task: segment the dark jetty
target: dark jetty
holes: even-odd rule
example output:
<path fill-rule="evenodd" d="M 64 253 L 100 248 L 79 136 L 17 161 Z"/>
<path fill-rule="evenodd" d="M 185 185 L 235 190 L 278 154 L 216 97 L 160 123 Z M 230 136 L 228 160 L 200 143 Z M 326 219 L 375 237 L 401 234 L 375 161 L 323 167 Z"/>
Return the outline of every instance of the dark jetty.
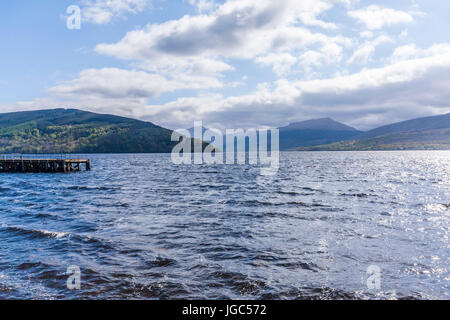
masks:
<path fill-rule="evenodd" d="M 8 159 L 4 157 L 0 161 L 0 173 L 32 173 L 30 172 L 39 173 L 65 173 L 81 171 L 87 171 L 91 170 L 91 163 L 90 159 L 24 159 L 21 157 L 17 159 Z"/>

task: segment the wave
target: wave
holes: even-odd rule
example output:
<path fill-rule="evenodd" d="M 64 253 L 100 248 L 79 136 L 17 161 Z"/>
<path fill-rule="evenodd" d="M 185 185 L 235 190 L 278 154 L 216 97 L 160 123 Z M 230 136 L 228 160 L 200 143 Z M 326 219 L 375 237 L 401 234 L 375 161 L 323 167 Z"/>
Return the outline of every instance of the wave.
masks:
<path fill-rule="evenodd" d="M 434 212 L 441 212 L 445 211 L 450 210 L 450 204 L 446 204 L 446 203 L 441 204 L 437 203 L 439 204 L 427 204 L 422 207 L 427 211 Z"/>
<path fill-rule="evenodd" d="M 293 270 L 300 269 L 306 270 L 314 272 L 318 272 L 318 270 L 323 270 L 319 266 L 313 263 L 299 262 L 285 262 L 283 263 L 277 263 L 278 266 Z"/>
<path fill-rule="evenodd" d="M 69 235 L 69 233 L 63 232 L 58 232 L 46 230 L 30 229 L 26 228 L 22 226 L 12 226 L 2 225 L 1 229 L 3 229 L 7 232 L 13 233 L 19 235 L 27 236 L 31 236 L 33 238 L 57 238 L 57 239 L 65 237 Z"/>
<path fill-rule="evenodd" d="M 145 262 L 145 267 L 166 267 L 173 266 L 176 264 L 176 260 L 168 258 L 158 257 L 156 259 L 149 261 Z"/>
<path fill-rule="evenodd" d="M 119 190 L 123 188 L 119 187 L 114 187 L 96 186 L 71 186 L 66 188 L 69 190 L 80 191 L 93 191 L 95 190 L 100 191 L 104 191 Z"/>
<path fill-rule="evenodd" d="M 311 191 L 312 192 L 306 192 L 300 193 L 302 192 L 288 191 L 276 191 L 276 193 L 284 195 L 297 196 L 307 196 L 314 195 L 315 193 Z"/>
<path fill-rule="evenodd" d="M 223 203 L 229 205 L 240 205 L 249 207 L 268 206 L 273 206 L 277 207 L 282 206 L 291 206 L 308 207 L 312 208 L 314 207 L 331 208 L 331 206 L 321 204 L 317 203 L 307 203 L 299 201 L 277 202 L 272 202 L 256 200 L 245 200 L 241 201 L 233 200 L 228 200 Z"/>
<path fill-rule="evenodd" d="M 313 300 L 356 300 L 364 298 L 363 295 L 357 292 L 347 292 L 343 290 L 337 289 L 332 288 L 324 286 L 325 287 L 306 287 L 293 289 L 288 291 L 284 291 L 276 293 L 263 294 L 259 299 L 266 300 L 280 300 L 284 299 Z"/>
<path fill-rule="evenodd" d="M 346 196 L 353 197 L 364 198 L 372 196 L 376 196 L 374 195 L 372 195 L 364 193 L 340 193 L 339 196 Z"/>

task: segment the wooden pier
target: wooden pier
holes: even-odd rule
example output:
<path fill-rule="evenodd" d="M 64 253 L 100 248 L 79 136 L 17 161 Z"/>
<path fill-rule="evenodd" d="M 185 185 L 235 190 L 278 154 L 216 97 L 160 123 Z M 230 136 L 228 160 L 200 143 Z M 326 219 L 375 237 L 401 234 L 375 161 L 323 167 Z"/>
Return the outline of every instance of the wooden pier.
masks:
<path fill-rule="evenodd" d="M 91 163 L 90 159 L 22 159 L 24 158 L 16 159 L 8 159 L 4 158 L 0 160 L 0 173 L 67 173 L 72 172 L 83 171 L 83 166 L 85 171 L 91 171 Z"/>

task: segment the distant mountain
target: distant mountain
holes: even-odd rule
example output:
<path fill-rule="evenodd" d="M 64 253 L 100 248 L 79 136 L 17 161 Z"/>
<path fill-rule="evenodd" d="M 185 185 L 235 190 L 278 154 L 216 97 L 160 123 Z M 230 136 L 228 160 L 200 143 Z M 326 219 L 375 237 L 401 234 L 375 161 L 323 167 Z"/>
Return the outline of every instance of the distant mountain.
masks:
<path fill-rule="evenodd" d="M 351 139 L 363 133 L 357 130 L 356 129 L 329 118 L 324 118 L 322 119 L 318 119 L 289 124 L 288 126 L 279 128 L 280 132 L 280 150 L 287 150 L 298 147 L 303 147 L 327 144 L 344 140 Z"/>
<path fill-rule="evenodd" d="M 212 128 L 202 127 L 202 135 L 204 142 L 212 145 L 218 150 L 225 152 L 227 151 L 227 138 L 226 131 L 224 131 L 217 129 Z M 222 142 L 218 141 L 211 141 L 210 139 L 206 139 L 204 135 L 206 131 L 210 131 L 211 133 L 220 135 L 221 133 L 223 141 Z M 245 141 L 245 149 L 247 153 L 249 150 L 249 140 L 246 136 Z M 194 128 L 189 128 L 191 129 L 187 129 L 189 133 L 189 137 L 194 138 Z M 238 144 L 237 139 L 233 135 L 234 141 L 234 150 L 238 150 Z M 269 131 L 267 136 L 269 143 L 268 149 L 270 152 L 270 143 L 271 135 Z M 247 131 L 243 129 L 244 135 L 245 133 Z M 257 137 L 259 137 L 259 133 L 258 131 L 257 133 Z M 258 139 L 258 147 L 259 145 L 259 138 Z"/>
<path fill-rule="evenodd" d="M 204 141 L 205 143 L 213 145 L 217 150 L 223 150 L 223 145 L 219 143 L 216 141 L 212 141 L 205 139 Z M 186 130 L 189 132 L 188 138 L 189 137 L 193 139 L 194 139 L 194 129 L 193 127 L 189 129 Z M 210 130 L 209 128 L 205 127 L 202 127 L 202 138 L 206 131 Z M 211 129 L 214 132 L 221 134 L 225 134 L 220 131 L 221 130 L 215 129 Z M 224 138 L 225 140 L 225 137 Z"/>
<path fill-rule="evenodd" d="M 450 150 L 450 114 L 445 115 L 414 119 L 385 126 L 363 133 L 350 140 L 316 146 L 294 148 L 293 150 L 330 151 L 375 150 Z"/>
<path fill-rule="evenodd" d="M 280 132 L 280 150 L 288 150 L 297 147 L 320 145 L 350 139 L 362 133 L 354 128 L 328 118 L 322 118 L 324 119 L 309 120 L 290 124 L 285 127 L 279 128 Z M 224 151 L 226 151 L 226 146 L 219 143 L 205 140 L 210 143 Z M 194 128 L 188 129 L 191 138 L 194 136 Z M 209 129 L 206 127 L 202 127 L 202 135 Z M 224 145 L 225 144 L 226 138 L 225 132 L 218 131 L 223 134 Z M 235 150 L 238 144 L 235 141 Z M 270 142 L 270 131 L 268 137 Z"/>
<path fill-rule="evenodd" d="M 330 118 L 322 118 L 318 119 L 308 120 L 301 122 L 292 123 L 285 127 L 280 128 L 280 131 L 285 131 L 306 130 L 321 130 L 344 131 L 350 131 L 354 132 L 359 130 L 356 129 L 334 120 Z"/>
<path fill-rule="evenodd" d="M 98 114 L 74 109 L 55 109 L 37 111 L 19 112 L 0 114 L 0 153 L 140 153 L 165 153 L 170 152 L 176 143 L 171 141 L 172 131 L 147 122 L 111 115 Z"/>
<path fill-rule="evenodd" d="M 302 151 L 359 151 L 392 150 L 450 150 L 450 129 L 437 129 L 435 130 L 412 131 L 401 133 L 395 133 L 373 138 L 359 140 L 345 141 L 326 145 L 297 148 L 293 150 Z"/>
<path fill-rule="evenodd" d="M 377 128 L 364 133 L 357 137 L 359 139 L 364 139 L 376 137 L 389 134 L 406 132 L 413 131 L 417 131 L 450 128 L 450 113 L 443 115 L 420 118 L 396 123 L 380 127 Z"/>

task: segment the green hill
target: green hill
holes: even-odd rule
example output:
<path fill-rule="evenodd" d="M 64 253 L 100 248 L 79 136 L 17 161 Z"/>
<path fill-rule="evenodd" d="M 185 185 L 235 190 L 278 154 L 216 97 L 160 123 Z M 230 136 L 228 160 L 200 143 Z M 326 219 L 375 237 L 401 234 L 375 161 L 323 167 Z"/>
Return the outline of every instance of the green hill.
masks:
<path fill-rule="evenodd" d="M 116 116 L 99 114 L 72 109 L 56 109 L 52 110 L 46 110 L 0 114 L 0 153 L 140 153 L 169 153 L 176 143 L 171 141 L 172 131 L 147 122 Z"/>

